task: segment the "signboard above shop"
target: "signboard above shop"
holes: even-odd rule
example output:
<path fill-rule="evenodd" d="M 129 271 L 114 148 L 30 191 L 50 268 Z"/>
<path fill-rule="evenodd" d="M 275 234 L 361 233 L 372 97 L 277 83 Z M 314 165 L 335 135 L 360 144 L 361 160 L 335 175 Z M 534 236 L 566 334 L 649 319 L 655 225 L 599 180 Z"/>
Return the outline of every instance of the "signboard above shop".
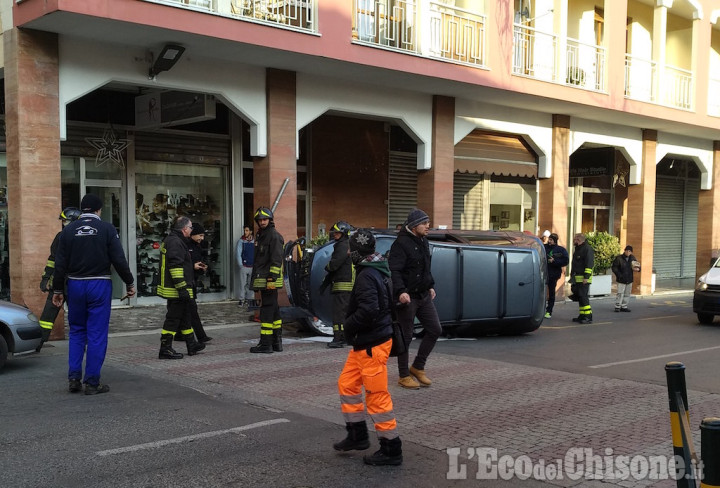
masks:
<path fill-rule="evenodd" d="M 216 115 L 216 102 L 214 96 L 205 94 L 179 91 L 165 91 L 145 94 L 135 98 L 135 129 L 142 129 L 174 126 L 215 119 Z"/>
<path fill-rule="evenodd" d="M 598 148 L 582 149 L 577 151 L 570 156 L 569 177 L 592 177 L 612 175 L 614 173 L 615 155 L 615 147 L 604 147 Z"/>

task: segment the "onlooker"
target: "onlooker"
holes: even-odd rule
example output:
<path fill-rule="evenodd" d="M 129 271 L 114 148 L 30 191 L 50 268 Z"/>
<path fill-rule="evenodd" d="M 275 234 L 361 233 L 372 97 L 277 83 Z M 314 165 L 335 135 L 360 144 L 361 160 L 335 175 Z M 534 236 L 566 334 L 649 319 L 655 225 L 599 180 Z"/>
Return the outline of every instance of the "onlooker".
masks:
<path fill-rule="evenodd" d="M 343 415 L 346 422 L 347 438 L 332 445 L 337 451 L 364 450 L 370 446 L 362 397 L 363 386 L 367 411 L 373 421 L 381 448 L 371 456 L 364 456 L 364 463 L 372 465 L 400 465 L 402 461 L 402 444 L 398 434 L 392 399 L 388 390 L 387 362 L 392 344 L 392 306 L 391 275 L 387 260 L 375 250 L 375 238 L 368 229 L 360 229 L 349 238 L 350 257 L 358 270 L 349 300 L 345 322 L 346 340 L 352 347 L 338 380 L 338 387 Z"/>
<path fill-rule="evenodd" d="M 134 279 L 126 259 L 116 228 L 110 223 L 101 220 L 102 199 L 93 194 L 86 194 L 82 199 L 80 207 L 83 213 L 73 222 L 67 225 L 60 235 L 55 262 L 53 285 L 54 292 L 53 303 L 58 308 L 62 306 L 66 287 L 68 300 L 69 344 L 69 361 L 68 376 L 70 392 L 80 392 L 84 381 L 86 396 L 110 391 L 108 385 L 100 384 L 101 370 L 106 355 L 112 294 L 111 264 L 126 285 L 126 294 L 129 298 L 135 295 Z M 85 376 L 81 383 L 83 358 L 85 361 Z"/>
<path fill-rule="evenodd" d="M 190 304 L 190 323 L 198 341 L 202 343 L 208 342 L 213 339 L 207 335 L 205 331 L 198 313 L 197 300 L 197 287 L 198 277 L 204 274 L 208 267 L 203 260 L 204 253 L 201 244 L 205 237 L 205 230 L 202 224 L 197 222 L 192 224 L 192 229 L 188 243 L 188 249 L 190 253 L 194 271 L 193 280 L 193 297 Z"/>
<path fill-rule="evenodd" d="M 442 331 L 437 312 L 433 302 L 436 295 L 434 288 L 434 281 L 431 271 L 431 257 L 427 236 L 430 225 L 429 215 L 419 209 L 414 209 L 409 213 L 404 229 L 400 230 L 396 239 L 392 244 L 389 255 L 389 264 L 392 274 L 394 297 L 399 303 L 397 310 L 397 318 L 401 326 L 406 343 L 410 344 L 413 335 L 414 321 L 417 317 L 425 332 L 412 366 L 408 369 L 409 351 L 398 356 L 399 385 L 405 388 L 416 389 L 421 386 L 428 387 L 432 383 L 425 373 L 426 361 Z"/>
<path fill-rule="evenodd" d="M 352 263 L 349 253 L 349 236 L 352 226 L 344 221 L 338 221 L 333 226 L 330 232 L 335 242 L 331 258 L 325 268 L 327 272 L 326 283 L 332 283 L 331 291 L 333 304 L 333 340 L 328 344 L 328 348 L 341 348 L 345 346 L 344 323 L 349 298 L 353 285 L 353 274 Z"/>
<path fill-rule="evenodd" d="M 46 292 L 47 296 L 46 302 L 40 317 L 39 323 L 42 328 L 42 333 L 41 344 L 37 347 L 36 352 L 40 351 L 44 343 L 48 341 L 55 321 L 59 313 L 60 307 L 55 306 L 53 302 L 53 277 L 55 269 L 55 256 L 57 252 L 61 232 L 58 232 L 53 241 L 50 248 L 50 253 L 41 279 L 40 286 L 41 291 Z M 72 207 L 67 207 L 60 213 L 59 218 L 62 222 L 63 229 L 69 223 L 76 220 L 82 214 L 79 209 Z"/>
<path fill-rule="evenodd" d="M 629 244 L 624 248 L 624 252 L 616 257 L 611 268 L 616 278 L 617 286 L 617 295 L 615 305 L 615 312 L 630 312 L 628 305 L 632 290 L 633 276 L 633 271 L 640 271 L 640 264 L 632 253 L 634 249 Z"/>
<path fill-rule="evenodd" d="M 244 232 L 236 247 L 236 258 L 240 271 L 240 295 L 238 305 L 247 308 L 253 303 L 255 295 L 251 285 L 252 272 L 254 261 L 255 244 L 251 228 L 248 226 L 244 226 Z"/>
<path fill-rule="evenodd" d="M 177 218 L 170 232 L 163 242 L 160 249 L 161 254 L 160 267 L 161 272 L 159 285 L 157 287 L 157 294 L 167 300 L 167 310 L 164 323 L 161 331 L 161 345 L 158 355 L 159 359 L 182 359 L 183 355 L 172 348 L 172 342 L 175 336 L 179 331 L 186 342 L 188 356 L 194 355 L 205 348 L 205 344 L 197 342 L 190 323 L 192 298 L 194 298 L 194 268 L 188 245 L 188 240 L 193 228 L 191 220 L 187 217 L 182 216 Z"/>
<path fill-rule="evenodd" d="M 545 246 L 547 259 L 548 277 L 548 297 L 546 309 L 545 318 L 551 318 L 555 302 L 557 281 L 562 277 L 563 267 L 567 266 L 569 262 L 569 258 L 567 250 L 558 244 L 559 236 L 555 233 L 551 233 L 548 238 L 548 242 Z"/>
<path fill-rule="evenodd" d="M 260 322 L 261 321 L 260 341 L 257 345 L 250 348 L 250 353 L 270 353 L 282 351 L 282 322 L 279 310 L 277 289 L 282 287 L 283 237 L 276 231 L 271 208 L 259 207 L 254 216 L 259 228 L 255 245 L 255 260 L 252 274 L 254 290 L 260 291 L 261 295 Z"/>
<path fill-rule="evenodd" d="M 550 230 L 546 230 L 542 233 L 541 238 L 542 244 L 545 245 L 548 243 L 548 239 L 551 234 Z"/>
<path fill-rule="evenodd" d="M 583 324 L 588 324 L 592 323 L 592 311 L 589 300 L 589 287 L 592 282 L 592 277 L 594 262 L 594 252 L 592 248 L 586 241 L 584 234 L 579 233 L 574 236 L 573 241 L 575 248 L 572 264 L 571 273 L 572 286 L 574 290 L 573 293 L 577 296 L 579 305 L 579 316 L 571 320 Z"/>

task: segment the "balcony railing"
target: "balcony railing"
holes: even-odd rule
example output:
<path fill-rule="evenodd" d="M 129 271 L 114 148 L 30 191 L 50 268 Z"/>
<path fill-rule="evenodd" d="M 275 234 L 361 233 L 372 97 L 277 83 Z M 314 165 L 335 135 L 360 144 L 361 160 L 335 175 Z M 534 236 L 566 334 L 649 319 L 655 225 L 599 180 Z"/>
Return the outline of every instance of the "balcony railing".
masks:
<path fill-rule="evenodd" d="M 605 91 L 605 76 L 606 54 L 604 47 L 586 43 L 570 38 L 561 38 L 557 35 L 519 24 L 514 24 L 514 41 L 513 74 L 595 91 Z"/>
<path fill-rule="evenodd" d="M 693 109 L 694 76 L 692 72 L 672 66 L 666 65 L 660 68 L 655 61 L 626 54 L 625 65 L 625 98 L 660 104 L 665 106 L 689 110 Z"/>
<path fill-rule="evenodd" d="M 170 5 L 236 18 L 314 32 L 318 31 L 315 19 L 315 8 L 318 0 L 144 0 L 150 2 Z"/>
<path fill-rule="evenodd" d="M 360 42 L 476 66 L 485 66 L 485 34 L 486 20 L 484 16 L 465 9 L 448 6 L 432 0 L 354 0 L 353 39 Z"/>

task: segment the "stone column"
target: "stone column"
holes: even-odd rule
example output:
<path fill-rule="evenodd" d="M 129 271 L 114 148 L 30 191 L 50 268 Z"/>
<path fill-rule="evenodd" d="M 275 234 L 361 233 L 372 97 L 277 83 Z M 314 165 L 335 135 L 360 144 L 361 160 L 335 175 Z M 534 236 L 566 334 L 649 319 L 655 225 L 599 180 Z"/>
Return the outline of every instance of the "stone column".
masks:
<path fill-rule="evenodd" d="M 717 218 L 720 213 L 720 141 L 714 141 L 713 154 L 713 162 L 712 187 L 708 190 L 700 190 L 699 199 L 697 241 L 696 278 L 705 273 L 710 265 L 711 260 L 718 257 L 720 249 L 720 223 Z"/>
<path fill-rule="evenodd" d="M 417 183 L 417 201 L 418 207 L 425 211 L 431 218 L 431 226 L 435 228 L 444 224 L 448 228 L 452 228 L 453 212 L 454 141 L 455 107 L 455 101 L 454 97 L 434 96 L 433 101 L 432 139 L 431 144 L 432 164 L 431 169 L 419 172 Z"/>
<path fill-rule="evenodd" d="M 62 229 L 57 217 L 61 210 L 60 151 L 59 124 L 59 76 L 58 39 L 56 34 L 15 28 L 4 33 L 5 72 L 5 98 L 6 120 L 10 273 L 12 302 L 26 305 L 39 317 L 47 296 L 38 287 L 54 236 Z M 60 312 L 51 336 L 54 340 L 64 338 L 63 316 Z"/>
<path fill-rule="evenodd" d="M 640 272 L 634 274 L 633 293 L 643 295 L 651 294 L 654 235 L 656 180 L 656 166 L 657 134 L 656 130 L 643 129 L 641 180 L 640 184 L 628 186 L 627 244 L 633 246 L 633 253 L 640 262 L 642 267 Z"/>
<path fill-rule="evenodd" d="M 567 223 L 568 204 L 567 199 L 569 180 L 570 117 L 565 115 L 553 115 L 552 122 L 552 151 L 550 163 L 551 167 L 551 177 L 539 181 L 538 225 L 540 232 L 547 229 L 558 234 L 564 247 L 568 247 L 572 241 L 572 236 L 567 236 L 568 222 Z"/>

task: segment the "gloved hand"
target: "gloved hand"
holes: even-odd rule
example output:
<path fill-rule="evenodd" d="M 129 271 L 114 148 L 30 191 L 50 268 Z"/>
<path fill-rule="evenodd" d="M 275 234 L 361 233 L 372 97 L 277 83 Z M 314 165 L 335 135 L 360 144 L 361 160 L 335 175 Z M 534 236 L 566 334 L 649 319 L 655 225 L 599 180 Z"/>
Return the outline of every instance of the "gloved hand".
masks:
<path fill-rule="evenodd" d="M 190 296 L 189 292 L 186 288 L 182 288 L 178 290 L 178 296 L 179 300 L 184 301 L 188 301 L 190 300 Z"/>
<path fill-rule="evenodd" d="M 274 280 L 268 279 L 267 281 L 266 288 L 269 290 L 275 290 L 276 288 L 276 284 Z"/>
<path fill-rule="evenodd" d="M 44 292 L 47 292 L 48 290 L 47 285 L 48 287 L 48 279 L 50 278 L 44 275 L 41 280 L 40 285 L 40 290 Z"/>

